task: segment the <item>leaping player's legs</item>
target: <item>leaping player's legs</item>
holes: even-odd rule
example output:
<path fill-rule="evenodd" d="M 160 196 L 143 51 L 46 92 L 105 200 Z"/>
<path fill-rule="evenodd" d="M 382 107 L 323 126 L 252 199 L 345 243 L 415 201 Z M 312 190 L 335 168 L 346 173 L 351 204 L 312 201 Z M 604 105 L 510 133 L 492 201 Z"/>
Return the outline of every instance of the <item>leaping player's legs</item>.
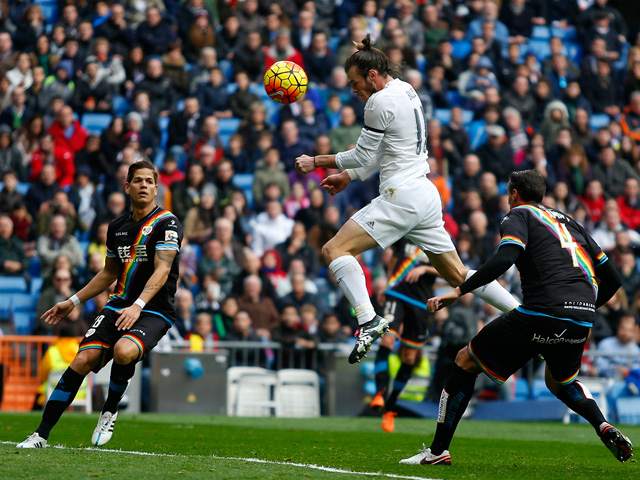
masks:
<path fill-rule="evenodd" d="M 355 256 L 363 252 L 378 246 L 377 242 L 359 225 L 350 218 L 340 229 L 336 235 L 323 246 L 322 252 L 324 259 L 335 276 L 339 286 L 355 310 L 360 326 L 376 316 L 367 291 L 364 273 Z"/>
<path fill-rule="evenodd" d="M 434 253 L 429 251 L 425 251 L 434 267 L 452 287 L 457 287 L 476 272 L 474 270 L 470 270 L 465 267 L 455 250 L 443 253 Z M 471 292 L 472 293 L 493 306 L 506 313 L 519 306 L 519 302 L 496 281 L 494 281 Z"/>
<path fill-rule="evenodd" d="M 46 442 L 52 429 L 59 420 L 64 412 L 73 401 L 85 377 L 97 366 L 101 359 L 102 355 L 102 350 L 98 349 L 87 349 L 79 352 L 62 376 L 46 403 L 43 413 L 41 422 L 35 433 L 28 438 L 23 442 L 17 445 L 18 448 L 40 448 L 46 446 Z"/>

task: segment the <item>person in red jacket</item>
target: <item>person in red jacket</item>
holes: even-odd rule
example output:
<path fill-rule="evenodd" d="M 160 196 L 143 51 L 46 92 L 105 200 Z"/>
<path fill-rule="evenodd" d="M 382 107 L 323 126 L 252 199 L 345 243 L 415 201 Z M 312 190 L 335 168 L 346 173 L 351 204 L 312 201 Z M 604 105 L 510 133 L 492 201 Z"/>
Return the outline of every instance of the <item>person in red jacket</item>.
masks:
<path fill-rule="evenodd" d="M 53 136 L 49 133 L 45 133 L 39 141 L 39 147 L 34 151 L 31 161 L 31 169 L 29 177 L 29 181 L 33 183 L 39 179 L 42 168 L 44 164 L 53 164 L 56 172 L 56 183 L 61 187 L 68 187 L 73 183 L 75 173 L 74 154 L 65 147 L 54 143 Z"/>
<path fill-rule="evenodd" d="M 629 229 L 637 230 L 640 225 L 640 187 L 636 178 L 628 178 L 625 182 L 623 193 L 621 196 L 617 198 L 617 202 L 619 209 L 621 220 Z"/>
<path fill-rule="evenodd" d="M 56 120 L 48 130 L 53 136 L 55 145 L 64 147 L 73 153 L 73 157 L 79 151 L 84 148 L 88 135 L 87 130 L 81 126 L 79 121 L 73 119 L 73 110 L 68 106 L 64 106 L 60 111 Z"/>
<path fill-rule="evenodd" d="M 282 28 L 278 30 L 278 32 L 274 44 L 268 47 L 265 47 L 265 69 L 269 68 L 276 62 L 284 60 L 294 62 L 304 69 L 304 66 L 302 54 L 291 45 L 290 33 L 288 29 Z"/>
<path fill-rule="evenodd" d="M 580 200 L 587 210 L 589 217 L 593 224 L 598 223 L 604 212 L 605 206 L 605 202 L 602 185 L 599 180 L 591 180 L 587 185 L 584 195 L 579 197 Z"/>

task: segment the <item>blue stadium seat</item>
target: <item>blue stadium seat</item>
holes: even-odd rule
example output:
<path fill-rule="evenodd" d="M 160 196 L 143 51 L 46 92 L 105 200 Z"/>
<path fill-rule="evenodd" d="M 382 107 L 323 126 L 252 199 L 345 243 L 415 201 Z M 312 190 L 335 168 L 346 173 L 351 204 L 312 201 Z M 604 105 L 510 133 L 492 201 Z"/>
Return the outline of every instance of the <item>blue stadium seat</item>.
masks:
<path fill-rule="evenodd" d="M 15 333 L 19 335 L 30 335 L 33 331 L 35 324 L 36 319 L 35 316 L 36 316 L 35 312 L 14 312 L 12 316 L 14 328 Z"/>
<path fill-rule="evenodd" d="M 109 126 L 113 118 L 112 114 L 100 113 L 85 113 L 82 117 L 81 124 L 88 130 L 90 134 L 97 135 L 101 135 L 104 130 Z"/>
<path fill-rule="evenodd" d="M 550 45 L 548 39 L 530 39 L 528 46 L 529 51 L 533 52 L 539 60 L 543 60 L 551 55 L 551 50 Z"/>
<path fill-rule="evenodd" d="M 446 94 L 447 101 L 450 107 L 458 106 L 463 107 L 465 104 L 465 100 L 459 92 L 458 90 L 448 90 Z"/>
<path fill-rule="evenodd" d="M 555 398 L 555 396 L 550 392 L 546 386 L 544 379 L 540 378 L 538 379 L 534 379 L 531 385 L 531 395 L 532 399 L 536 399 Z"/>
<path fill-rule="evenodd" d="M 531 38 L 540 39 L 548 39 L 551 37 L 551 33 L 549 27 L 540 25 L 534 25 L 532 31 Z"/>
<path fill-rule="evenodd" d="M 179 99 L 176 104 L 176 109 L 179 113 L 180 112 L 184 111 L 185 106 L 185 102 L 186 103 L 184 99 Z"/>
<path fill-rule="evenodd" d="M 53 25 L 57 22 L 58 16 L 58 5 L 55 3 L 50 3 L 41 3 L 40 6 L 43 15 L 48 25 Z"/>
<path fill-rule="evenodd" d="M 486 124 L 484 120 L 480 119 L 472 122 L 464 127 L 469 135 L 469 141 L 471 150 L 474 151 L 480 146 L 487 142 Z"/>
<path fill-rule="evenodd" d="M 202 249 L 201 245 L 193 244 L 189 244 L 194 254 L 199 261 L 202 255 Z"/>
<path fill-rule="evenodd" d="M 78 242 L 81 249 L 84 255 L 85 256 L 86 256 L 90 242 L 91 241 L 85 240 L 79 240 Z"/>
<path fill-rule="evenodd" d="M 589 120 L 589 124 L 591 128 L 595 133 L 600 127 L 607 127 L 610 123 L 610 117 L 606 114 L 592 114 Z"/>
<path fill-rule="evenodd" d="M 42 288 L 43 282 L 43 278 L 38 276 L 39 277 L 33 277 L 31 281 L 31 295 L 37 300 L 40 294 Z"/>
<path fill-rule="evenodd" d="M 523 378 L 516 378 L 515 380 L 514 397 L 514 401 L 524 401 L 529 400 L 530 396 L 530 390 L 529 385 L 527 380 Z"/>
<path fill-rule="evenodd" d="M 228 95 L 230 95 L 234 93 L 237 89 L 237 84 L 232 82 L 231 82 L 226 85 L 225 89 Z M 250 86 L 249 88 L 254 94 L 252 87 L 254 88 L 257 86 Z"/>
<path fill-rule="evenodd" d="M 338 49 L 340 45 L 340 37 L 336 36 L 332 36 L 328 41 L 328 47 L 334 54 L 337 53 Z"/>
<path fill-rule="evenodd" d="M 640 397 L 621 397 L 616 400 L 616 409 L 619 423 L 625 424 L 640 425 Z"/>
<path fill-rule="evenodd" d="M 114 96 L 112 102 L 112 107 L 115 115 L 120 116 L 125 116 L 129 112 L 131 108 L 131 104 L 125 97 L 121 96 Z"/>
<path fill-rule="evenodd" d="M 447 125 L 450 121 L 451 113 L 450 109 L 435 109 L 434 112 L 434 118 L 435 118 L 440 121 L 443 125 Z"/>
<path fill-rule="evenodd" d="M 19 182 L 16 186 L 16 191 L 21 194 L 25 196 L 31 187 L 31 184 L 27 182 Z"/>
<path fill-rule="evenodd" d="M 15 293 L 8 296 L 9 309 L 13 312 L 19 311 L 22 312 L 28 312 L 32 311 L 35 312 L 37 300 L 29 293 Z"/>
<path fill-rule="evenodd" d="M 467 57 L 471 51 L 472 47 L 470 42 L 466 40 L 459 41 L 452 41 L 452 55 L 459 59 L 463 59 Z"/>
<path fill-rule="evenodd" d="M 233 176 L 233 184 L 242 190 L 247 200 L 247 204 L 251 209 L 253 206 L 253 193 L 252 189 L 254 177 L 252 173 L 248 173 L 242 174 L 238 173 Z"/>
<path fill-rule="evenodd" d="M 6 276 L 0 276 L 0 294 L 27 293 L 28 289 L 26 280 L 22 277 Z"/>
<path fill-rule="evenodd" d="M 227 148 L 229 141 L 230 137 L 237 132 L 239 126 L 242 120 L 238 118 L 226 118 L 224 119 L 219 119 L 219 132 L 223 146 Z"/>
<path fill-rule="evenodd" d="M 552 25 L 551 29 L 551 36 L 560 38 L 566 41 L 577 41 L 577 30 L 574 26 L 570 26 L 567 28 L 553 27 Z"/>
<path fill-rule="evenodd" d="M 29 274 L 33 277 L 37 277 L 40 275 L 41 271 L 41 266 L 39 258 L 36 256 L 30 260 L 29 267 Z"/>
<path fill-rule="evenodd" d="M 160 148 L 163 150 L 166 150 L 168 139 L 168 129 L 170 118 L 168 117 L 159 117 L 158 122 L 161 132 L 161 144 Z"/>
<path fill-rule="evenodd" d="M 578 64 L 582 61 L 583 55 L 583 50 L 582 46 L 578 43 L 573 41 L 566 41 L 564 42 L 566 49 L 567 53 L 567 57 L 571 59 Z"/>

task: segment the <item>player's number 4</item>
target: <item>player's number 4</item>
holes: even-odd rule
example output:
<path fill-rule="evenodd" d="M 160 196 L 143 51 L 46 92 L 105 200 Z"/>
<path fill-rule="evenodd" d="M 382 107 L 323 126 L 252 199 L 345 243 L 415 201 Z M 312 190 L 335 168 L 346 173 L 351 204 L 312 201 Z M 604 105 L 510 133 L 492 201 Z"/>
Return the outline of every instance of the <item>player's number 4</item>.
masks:
<path fill-rule="evenodd" d="M 577 244 L 564 223 L 556 222 L 554 226 L 558 234 L 561 246 L 561 247 L 569 250 L 571 254 L 573 265 L 575 267 L 579 267 L 576 251 L 578 245 Z"/>

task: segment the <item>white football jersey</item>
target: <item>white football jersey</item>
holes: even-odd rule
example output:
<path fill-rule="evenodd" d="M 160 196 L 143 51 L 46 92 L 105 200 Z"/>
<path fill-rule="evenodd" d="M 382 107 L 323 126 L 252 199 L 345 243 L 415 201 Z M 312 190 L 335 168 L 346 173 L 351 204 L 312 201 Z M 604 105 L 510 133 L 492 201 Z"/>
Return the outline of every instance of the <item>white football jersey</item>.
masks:
<path fill-rule="evenodd" d="M 384 88 L 370 96 L 365 106 L 364 117 L 364 126 L 354 149 L 336 154 L 336 165 L 342 169 L 353 169 L 356 176 L 364 180 L 377 170 L 380 172 L 380 193 L 389 188 L 396 188 L 411 179 L 426 175 L 429 171 L 427 145 L 427 129 L 422 103 L 413 87 L 408 83 L 398 79 L 394 79 L 386 84 Z"/>

